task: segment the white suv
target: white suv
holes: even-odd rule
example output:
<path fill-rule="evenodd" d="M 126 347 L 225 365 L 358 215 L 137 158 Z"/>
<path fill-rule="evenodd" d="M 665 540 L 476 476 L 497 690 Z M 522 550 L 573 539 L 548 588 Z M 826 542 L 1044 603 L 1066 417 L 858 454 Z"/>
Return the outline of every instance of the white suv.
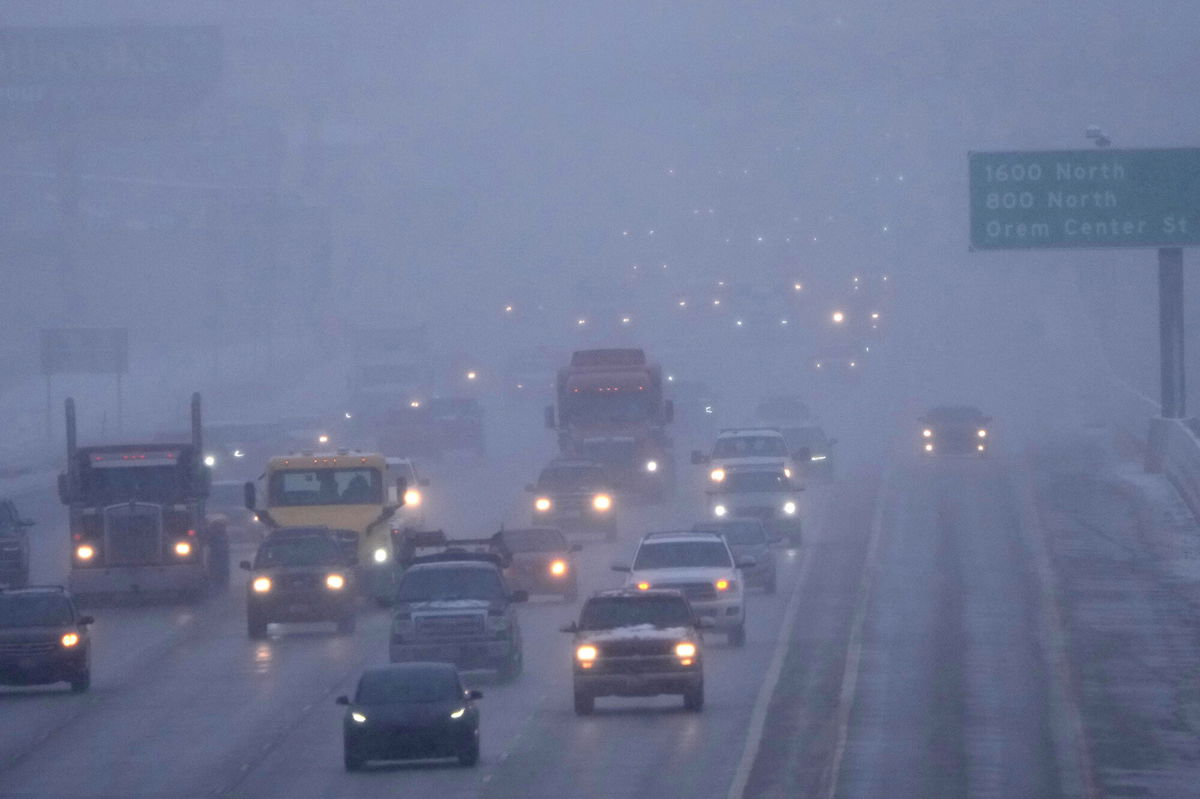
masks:
<path fill-rule="evenodd" d="M 724 480 L 728 470 L 743 467 L 778 467 L 784 470 L 790 479 L 794 467 L 792 454 L 782 433 L 777 428 L 744 428 L 724 430 L 719 434 L 710 456 L 698 451 L 693 452 L 691 458 L 693 465 L 709 464 L 709 482 L 718 484 Z"/>
<path fill-rule="evenodd" d="M 744 581 L 738 569 L 755 566 L 753 559 L 735 560 L 724 538 L 718 534 L 699 532 L 661 532 L 646 534 L 639 544 L 632 566 L 614 565 L 613 570 L 628 572 L 626 586 L 642 590 L 657 589 L 673 589 L 681 591 L 689 601 L 697 617 L 710 620 L 713 627 L 726 633 L 729 643 L 741 647 L 745 641 Z"/>

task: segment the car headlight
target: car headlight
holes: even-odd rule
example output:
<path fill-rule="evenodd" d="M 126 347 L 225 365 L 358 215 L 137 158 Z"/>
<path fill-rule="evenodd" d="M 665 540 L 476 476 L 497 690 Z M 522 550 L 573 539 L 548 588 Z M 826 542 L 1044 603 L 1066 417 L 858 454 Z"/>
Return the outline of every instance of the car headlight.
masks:
<path fill-rule="evenodd" d="M 783 470 L 785 477 L 791 479 L 792 475 L 790 468 L 785 467 Z"/>
<path fill-rule="evenodd" d="M 719 517 L 723 517 L 727 514 L 728 510 L 725 505 L 719 504 L 714 506 L 713 511 L 714 515 Z"/>
<path fill-rule="evenodd" d="M 204 466 L 211 467 L 215 466 L 216 460 L 215 456 L 211 455 L 205 455 L 203 460 Z"/>
<path fill-rule="evenodd" d="M 60 639 L 63 647 L 70 648 L 76 646 L 79 642 L 79 634 L 72 632 L 64 633 Z"/>
<path fill-rule="evenodd" d="M 734 581 L 722 578 L 715 581 L 714 585 L 717 591 L 724 592 L 731 590 L 735 588 L 735 583 Z"/>
<path fill-rule="evenodd" d="M 190 543 L 186 541 L 179 541 L 174 546 L 174 551 L 177 556 L 182 557 L 186 557 L 190 555 L 192 551 L 192 548 Z"/>
<path fill-rule="evenodd" d="M 986 438 L 988 434 L 988 430 L 980 428 L 977 432 L 977 436 L 980 438 Z"/>
<path fill-rule="evenodd" d="M 553 560 L 549 566 L 549 571 L 551 575 L 558 577 L 564 576 L 568 570 L 568 566 L 566 562 L 562 560 Z"/>
<path fill-rule="evenodd" d="M 350 715 L 352 720 L 356 723 L 361 724 L 367 722 L 367 717 L 363 714 L 357 711 L 352 711 Z"/>
<path fill-rule="evenodd" d="M 815 462 L 825 461 L 828 457 L 825 455 L 813 455 L 810 457 L 810 461 Z"/>
<path fill-rule="evenodd" d="M 405 506 L 415 507 L 420 505 L 422 500 L 421 493 L 415 489 L 407 489 L 404 494 L 404 498 Z"/>
<path fill-rule="evenodd" d="M 76 557 L 84 562 L 90 560 L 95 556 L 95 551 L 93 547 L 87 544 L 83 544 L 76 548 Z"/>
<path fill-rule="evenodd" d="M 922 430 L 922 436 L 925 438 L 931 438 L 933 435 L 933 431 L 927 428 Z"/>
<path fill-rule="evenodd" d="M 658 463 L 654 460 L 649 460 L 645 465 L 646 471 L 652 473 L 657 472 L 658 468 Z"/>
<path fill-rule="evenodd" d="M 982 452 L 984 452 L 986 448 L 984 444 L 980 443 L 977 447 L 977 451 Z"/>
<path fill-rule="evenodd" d="M 578 647 L 576 651 L 576 657 L 581 662 L 590 662 L 595 660 L 598 654 L 598 652 L 595 646 L 586 644 Z"/>
<path fill-rule="evenodd" d="M 374 562 L 380 564 L 385 563 L 388 559 L 388 553 L 386 548 L 381 547 L 374 550 L 373 557 Z"/>
<path fill-rule="evenodd" d="M 542 512 L 546 512 L 550 510 L 552 506 L 552 503 L 550 499 L 546 497 L 540 497 L 535 500 L 534 506 L 537 511 Z"/>
<path fill-rule="evenodd" d="M 463 707 L 458 709 L 457 709 L 450 714 L 450 719 L 459 719 L 463 717 L 467 708 Z"/>
<path fill-rule="evenodd" d="M 679 642 L 675 648 L 675 653 L 678 657 L 685 658 L 690 658 L 695 656 L 696 652 L 696 646 L 690 642 Z"/>
<path fill-rule="evenodd" d="M 593 497 L 593 508 L 598 511 L 606 511 L 610 509 L 612 505 L 612 501 L 611 497 L 605 494 L 598 494 Z"/>
<path fill-rule="evenodd" d="M 796 511 L 797 507 L 795 501 L 788 501 L 784 503 L 782 508 L 783 512 L 787 515 L 794 515 Z"/>
<path fill-rule="evenodd" d="M 328 588 L 332 590 L 341 590 L 345 585 L 345 579 L 341 574 L 333 573 L 328 575 L 325 580 L 325 583 Z"/>
<path fill-rule="evenodd" d="M 644 581 L 638 582 L 636 587 L 640 590 L 649 590 L 651 587 L 651 583 Z"/>
<path fill-rule="evenodd" d="M 714 482 L 720 482 L 725 479 L 726 473 L 723 468 L 716 468 L 710 471 L 710 479 Z"/>
<path fill-rule="evenodd" d="M 269 577 L 263 576 L 253 579 L 252 586 L 253 590 L 258 593 L 265 593 L 271 590 L 272 582 Z"/>
<path fill-rule="evenodd" d="M 924 446 L 924 451 L 931 454 L 934 450 L 934 445 L 931 443 L 926 443 Z"/>

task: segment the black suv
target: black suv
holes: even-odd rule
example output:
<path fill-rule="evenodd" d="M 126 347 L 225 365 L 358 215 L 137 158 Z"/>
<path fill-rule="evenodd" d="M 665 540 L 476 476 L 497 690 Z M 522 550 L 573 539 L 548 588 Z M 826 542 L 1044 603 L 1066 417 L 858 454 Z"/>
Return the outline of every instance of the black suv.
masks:
<path fill-rule="evenodd" d="M 593 712 L 595 699 L 602 696 L 651 696 L 663 694 L 682 694 L 685 709 L 695 712 L 703 709 L 704 697 L 701 627 L 707 626 L 695 616 L 686 598 L 679 591 L 660 589 L 617 589 L 598 592 L 585 601 L 578 623 L 573 622 L 561 629 L 574 635 L 574 707 L 576 713 L 583 715 Z"/>
<path fill-rule="evenodd" d="M 567 459 L 554 459 L 541 471 L 537 483 L 526 486 L 526 491 L 534 495 L 532 518 L 533 526 L 551 526 L 567 532 L 598 530 L 604 532 L 606 540 L 615 540 L 617 536 L 617 525 L 613 486 L 607 472 L 602 465 L 587 460 Z"/>
<path fill-rule="evenodd" d="M 357 532 L 319 527 L 278 528 L 271 532 L 259 547 L 254 562 L 242 561 L 240 567 L 252 573 L 247 590 L 247 630 L 250 638 L 266 637 L 268 623 L 332 621 L 336 623 L 338 634 L 350 634 L 355 628 L 356 589 L 354 576 L 357 546 Z"/>
<path fill-rule="evenodd" d="M 35 523 L 21 518 L 13 502 L 6 500 L 0 500 L 0 586 L 19 587 L 27 584 L 29 571 L 29 546 L 27 529 Z"/>
<path fill-rule="evenodd" d="M 94 620 L 89 616 L 79 615 L 71 596 L 60 586 L 38 586 L 18 589 L 0 589 L 0 684 L 15 685 L 35 685 L 68 682 L 74 693 L 86 692 L 90 686 L 90 638 L 87 628 Z"/>

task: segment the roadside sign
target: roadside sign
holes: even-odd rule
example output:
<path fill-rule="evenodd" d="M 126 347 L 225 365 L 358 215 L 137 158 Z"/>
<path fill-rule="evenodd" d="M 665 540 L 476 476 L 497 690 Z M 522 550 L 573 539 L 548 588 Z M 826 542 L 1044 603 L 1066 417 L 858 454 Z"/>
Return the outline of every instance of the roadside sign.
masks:
<path fill-rule="evenodd" d="M 1200 148 L 1180 149 L 1096 149 L 1075 151 L 979 152 L 969 153 L 970 211 L 970 241 L 972 250 L 1059 248 L 1145 247 L 1176 247 L 1200 244 Z"/>
<path fill-rule="evenodd" d="M 40 330 L 42 373 L 47 377 L 60 374 L 122 374 L 128 372 L 128 328 L 61 328 Z"/>

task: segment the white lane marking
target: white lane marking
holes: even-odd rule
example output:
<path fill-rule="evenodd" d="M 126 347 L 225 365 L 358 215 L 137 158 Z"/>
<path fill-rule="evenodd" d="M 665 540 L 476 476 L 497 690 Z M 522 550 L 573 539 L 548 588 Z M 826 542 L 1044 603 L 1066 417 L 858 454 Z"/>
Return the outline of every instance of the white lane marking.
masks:
<path fill-rule="evenodd" d="M 1054 572 L 1036 504 L 1036 496 L 1032 478 L 1032 463 L 1020 472 L 1014 487 L 1021 531 L 1034 560 L 1040 593 L 1039 636 L 1050 675 L 1051 731 L 1057 752 L 1056 761 L 1059 767 L 1060 784 L 1066 795 L 1095 799 L 1102 794 L 1096 783 L 1081 712 L 1072 685 L 1070 662 L 1061 611 L 1058 603 Z"/>
<path fill-rule="evenodd" d="M 887 497 L 890 493 L 893 471 L 889 466 L 881 481 L 871 525 L 870 538 L 859 589 L 859 598 L 852 623 L 843 672 L 837 715 L 836 742 L 827 773 L 825 799 L 832 799 L 836 795 L 841 764 L 847 743 L 850 717 L 855 700 L 861 657 L 863 632 L 872 588 L 877 571 L 883 527 L 883 515 Z"/>
<path fill-rule="evenodd" d="M 770 664 L 758 693 L 749 724 L 747 740 L 727 796 L 731 799 L 742 799 L 764 732 L 767 712 L 781 673 L 782 666 L 792 639 L 802 591 L 812 559 L 811 543 L 803 547 L 799 568 L 780 628 L 781 634 L 777 642 Z M 811 530 L 808 535 L 811 542 Z"/>

